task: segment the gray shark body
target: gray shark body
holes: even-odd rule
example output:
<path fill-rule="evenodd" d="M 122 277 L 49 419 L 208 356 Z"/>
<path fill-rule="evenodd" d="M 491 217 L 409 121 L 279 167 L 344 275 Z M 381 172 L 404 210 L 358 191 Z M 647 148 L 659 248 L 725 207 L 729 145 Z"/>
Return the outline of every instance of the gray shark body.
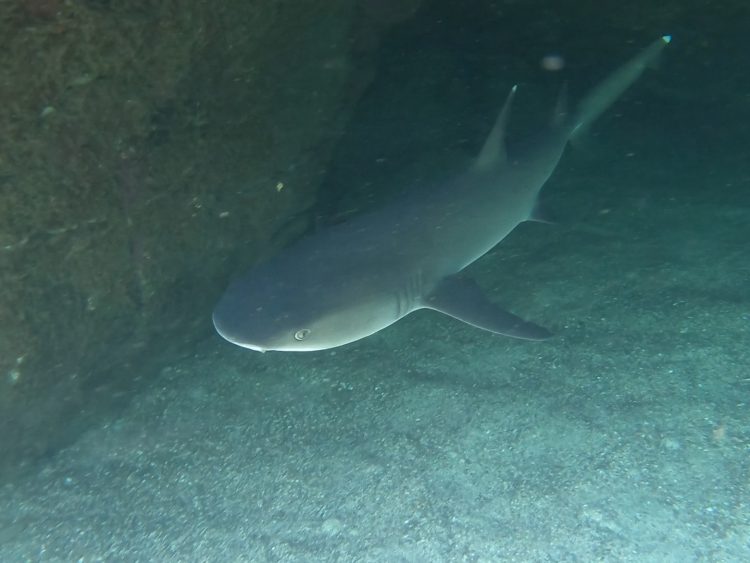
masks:
<path fill-rule="evenodd" d="M 524 320 L 488 301 L 477 285 L 459 272 L 490 250 L 523 221 L 533 220 L 539 191 L 555 169 L 569 140 L 583 130 L 651 65 L 670 38 L 665 35 L 623 66 L 585 97 L 572 117 L 558 111 L 552 126 L 534 147 L 510 161 L 503 146 L 505 125 L 516 88 L 512 90 L 477 159 L 469 170 L 430 192 L 410 194 L 378 210 L 307 237 L 230 284 L 214 311 L 213 320 L 218 333 L 232 343 L 254 350 L 309 351 L 332 348 L 369 336 L 419 308 L 431 308 L 493 333 L 531 340 L 543 340 L 551 335 L 546 329 Z"/>

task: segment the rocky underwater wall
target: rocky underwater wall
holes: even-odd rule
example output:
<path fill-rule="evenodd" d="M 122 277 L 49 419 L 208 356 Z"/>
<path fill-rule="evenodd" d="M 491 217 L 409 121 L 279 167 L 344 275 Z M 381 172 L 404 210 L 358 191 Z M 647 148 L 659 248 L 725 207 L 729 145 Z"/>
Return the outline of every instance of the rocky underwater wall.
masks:
<path fill-rule="evenodd" d="M 304 211 L 311 206 L 331 153 L 373 72 L 367 63 L 381 32 L 413 13 L 418 3 L 362 0 L 222 2 L 167 0 L 78 0 L 8 0 L 0 4 L 0 400 L 0 479 L 22 473 L 122 404 L 161 367 L 190 354 L 196 343 L 211 333 L 210 311 L 231 273 L 278 249 L 305 228 Z"/>

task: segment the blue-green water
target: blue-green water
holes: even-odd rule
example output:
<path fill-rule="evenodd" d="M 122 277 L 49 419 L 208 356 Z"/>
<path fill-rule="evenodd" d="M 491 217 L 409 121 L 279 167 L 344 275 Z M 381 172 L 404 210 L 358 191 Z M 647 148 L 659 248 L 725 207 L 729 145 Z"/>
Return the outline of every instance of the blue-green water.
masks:
<path fill-rule="evenodd" d="M 542 196 L 559 221 L 556 225 L 526 224 L 468 270 L 495 300 L 554 330 L 556 338 L 538 344 L 502 339 L 431 312 L 421 311 L 364 340 L 335 350 L 304 354 L 255 354 L 215 339 L 195 347 L 195 357 L 165 370 L 116 420 L 92 429 L 46 463 L 39 473 L 0 490 L 0 560 L 5 561 L 660 561 L 745 561 L 750 559 L 750 362 L 749 241 L 750 196 L 746 139 L 747 95 L 733 86 L 749 83 L 737 57 L 740 37 L 690 27 L 692 11 L 670 31 L 676 35 L 660 69 L 648 74 L 596 125 L 584 145 L 567 153 Z M 537 62 L 555 46 L 569 65 L 574 96 L 654 37 L 639 30 L 590 37 L 548 35 L 534 44 L 533 17 L 523 22 L 443 21 L 429 10 L 397 30 L 381 50 L 381 76 L 361 103 L 327 179 L 321 211 L 332 216 L 379 201 L 413 185 L 422 186 L 465 164 L 494 118 L 497 101 L 510 84 L 521 81 L 513 131 L 544 123 L 562 78 L 539 69 Z M 498 42 L 515 48 L 492 51 Z"/>

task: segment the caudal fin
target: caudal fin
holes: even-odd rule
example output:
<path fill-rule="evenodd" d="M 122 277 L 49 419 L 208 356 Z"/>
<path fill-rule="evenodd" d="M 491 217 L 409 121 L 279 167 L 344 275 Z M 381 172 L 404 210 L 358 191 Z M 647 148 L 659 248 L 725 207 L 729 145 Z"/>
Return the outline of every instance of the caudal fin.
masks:
<path fill-rule="evenodd" d="M 647 67 L 654 65 L 664 47 L 671 42 L 671 36 L 665 35 L 657 40 L 614 72 L 585 96 L 583 100 L 579 103 L 575 117 L 572 122 L 570 138 L 574 139 L 585 131 L 589 125 L 629 88 L 640 76 Z"/>

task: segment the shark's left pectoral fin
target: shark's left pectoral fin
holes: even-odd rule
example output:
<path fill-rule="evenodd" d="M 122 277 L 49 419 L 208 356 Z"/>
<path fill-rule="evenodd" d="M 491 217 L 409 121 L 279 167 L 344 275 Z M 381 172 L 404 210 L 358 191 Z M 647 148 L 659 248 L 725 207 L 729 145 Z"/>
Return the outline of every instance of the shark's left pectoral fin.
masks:
<path fill-rule="evenodd" d="M 488 300 L 477 284 L 471 279 L 458 276 L 449 276 L 443 280 L 433 292 L 425 298 L 423 306 L 443 313 L 474 326 L 494 333 L 516 338 L 530 340 L 543 340 L 553 336 L 547 329 L 525 320 L 505 310 Z"/>

